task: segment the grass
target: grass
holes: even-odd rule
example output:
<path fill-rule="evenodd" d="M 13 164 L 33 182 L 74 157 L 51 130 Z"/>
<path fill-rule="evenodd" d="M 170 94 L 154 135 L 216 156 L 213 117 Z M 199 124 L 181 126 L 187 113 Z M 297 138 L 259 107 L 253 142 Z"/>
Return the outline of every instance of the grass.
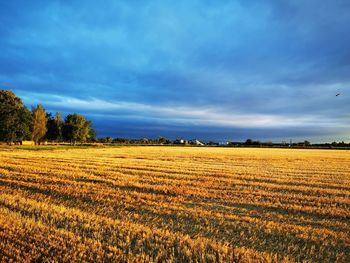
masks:
<path fill-rule="evenodd" d="M 249 149 L 201 147 L 86 147 L 45 146 L 41 147 L 0 147 L 0 261 L 88 261 L 133 262 L 316 262 L 350 262 L 350 154 L 346 151 L 279 149 Z"/>

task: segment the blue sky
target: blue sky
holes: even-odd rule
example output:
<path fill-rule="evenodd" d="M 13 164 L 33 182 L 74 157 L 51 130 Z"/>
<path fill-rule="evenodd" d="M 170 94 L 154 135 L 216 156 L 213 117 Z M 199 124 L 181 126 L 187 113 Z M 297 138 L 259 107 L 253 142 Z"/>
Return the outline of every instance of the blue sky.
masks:
<path fill-rule="evenodd" d="M 314 142 L 341 140 L 350 141 L 350 2 L 346 0 L 301 0 L 199 1 L 135 1 L 16 1 L 0 1 L 0 89 L 12 89 L 29 107 L 41 102 L 47 111 L 78 112 L 93 120 L 98 136 L 139 138 L 164 136 L 171 138 L 184 137 L 218 141 L 254 139 L 279 141 L 308 139 Z"/>

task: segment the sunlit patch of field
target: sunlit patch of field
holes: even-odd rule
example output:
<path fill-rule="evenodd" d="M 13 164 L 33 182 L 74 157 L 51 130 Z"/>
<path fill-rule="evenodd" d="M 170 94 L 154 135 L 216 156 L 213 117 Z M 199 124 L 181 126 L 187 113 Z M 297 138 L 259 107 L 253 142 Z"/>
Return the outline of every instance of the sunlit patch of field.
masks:
<path fill-rule="evenodd" d="M 167 262 L 290 262 L 296 261 L 323 262 L 350 262 L 350 151 L 313 150 L 164 147 L 131 147 L 109 148 L 59 148 L 37 151 L 20 148 L 5 148 L 0 148 L 0 261 L 60 261 Z"/>

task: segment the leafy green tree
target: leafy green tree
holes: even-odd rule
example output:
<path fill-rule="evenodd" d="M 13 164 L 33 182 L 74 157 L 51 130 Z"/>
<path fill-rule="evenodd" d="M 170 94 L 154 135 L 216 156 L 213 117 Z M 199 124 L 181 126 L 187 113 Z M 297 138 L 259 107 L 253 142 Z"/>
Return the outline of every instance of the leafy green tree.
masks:
<path fill-rule="evenodd" d="M 50 141 L 54 141 L 56 136 L 55 135 L 55 130 L 54 121 L 53 117 L 51 113 L 46 113 L 47 123 L 46 128 L 47 126 L 47 131 L 45 135 L 45 139 L 49 140 Z"/>
<path fill-rule="evenodd" d="M 89 140 L 93 135 L 93 131 L 91 127 L 91 122 L 87 120 L 84 116 L 75 113 L 73 114 L 69 114 L 65 119 L 65 121 L 62 128 L 62 133 L 64 140 L 69 141 L 74 145 L 78 142 L 85 142 Z"/>
<path fill-rule="evenodd" d="M 61 139 L 62 141 L 62 130 L 63 120 L 60 112 L 56 112 L 54 119 L 55 124 L 57 129 L 57 131 L 56 136 L 57 134 L 56 140 L 60 141 Z"/>
<path fill-rule="evenodd" d="M 33 114 L 33 121 L 32 138 L 36 145 L 39 144 L 40 144 L 41 139 L 44 137 L 47 131 L 47 126 L 46 128 L 47 120 L 46 114 L 45 110 L 41 104 L 40 103 L 37 107 L 32 110 Z"/>
<path fill-rule="evenodd" d="M 96 142 L 97 138 L 96 140 L 96 133 L 94 129 L 90 127 L 90 129 L 88 141 L 91 142 Z M 91 123 L 90 124 L 91 126 Z"/>
<path fill-rule="evenodd" d="M 47 115 L 47 131 L 45 137 L 47 140 L 54 141 L 61 141 L 62 139 L 62 125 L 63 123 L 61 115 L 59 112 L 56 112 L 55 116 L 53 118 L 50 112 Z"/>
<path fill-rule="evenodd" d="M 23 104 L 20 98 L 17 97 L 12 91 L 4 90 L 0 90 L 0 141 L 4 141 L 10 144 L 16 141 L 26 140 L 30 139 L 30 129 L 32 121 L 32 117 L 30 112 Z"/>

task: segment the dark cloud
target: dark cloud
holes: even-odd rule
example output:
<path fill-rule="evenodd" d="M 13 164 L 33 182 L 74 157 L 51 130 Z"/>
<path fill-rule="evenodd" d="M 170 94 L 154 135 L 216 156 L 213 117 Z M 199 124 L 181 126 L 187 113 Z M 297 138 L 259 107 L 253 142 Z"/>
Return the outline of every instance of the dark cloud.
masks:
<path fill-rule="evenodd" d="M 349 2 L 344 0 L 308 1 L 297 0 L 257 1 L 135 1 L 62 1 L 1 1 L 0 9 L 0 86 L 13 90 L 24 97 L 28 105 L 38 103 L 39 97 L 49 110 L 67 111 L 72 110 L 87 114 L 101 114 L 95 120 L 98 134 L 127 135 L 128 130 L 143 138 L 164 129 L 172 136 L 183 134 L 182 130 L 188 130 L 188 136 L 230 139 L 231 129 L 240 129 L 250 137 L 273 138 L 300 136 L 331 139 L 343 134 L 343 139 L 350 139 L 344 130 L 350 129 L 347 119 L 350 108 L 349 104 L 350 66 Z M 116 116 L 130 117 L 129 123 L 118 130 L 118 121 L 110 122 L 113 111 Z M 253 129 L 242 121 L 246 116 L 257 128 Z M 209 116 L 210 125 L 204 125 L 206 108 Z M 320 120 L 312 124 L 319 126 L 310 128 L 309 119 Z M 144 120 L 158 120 L 144 126 Z M 180 122 L 185 122 L 180 129 L 175 128 Z M 334 98 L 337 92 L 343 93 L 340 97 Z M 256 115 L 256 123 L 251 120 Z"/>

